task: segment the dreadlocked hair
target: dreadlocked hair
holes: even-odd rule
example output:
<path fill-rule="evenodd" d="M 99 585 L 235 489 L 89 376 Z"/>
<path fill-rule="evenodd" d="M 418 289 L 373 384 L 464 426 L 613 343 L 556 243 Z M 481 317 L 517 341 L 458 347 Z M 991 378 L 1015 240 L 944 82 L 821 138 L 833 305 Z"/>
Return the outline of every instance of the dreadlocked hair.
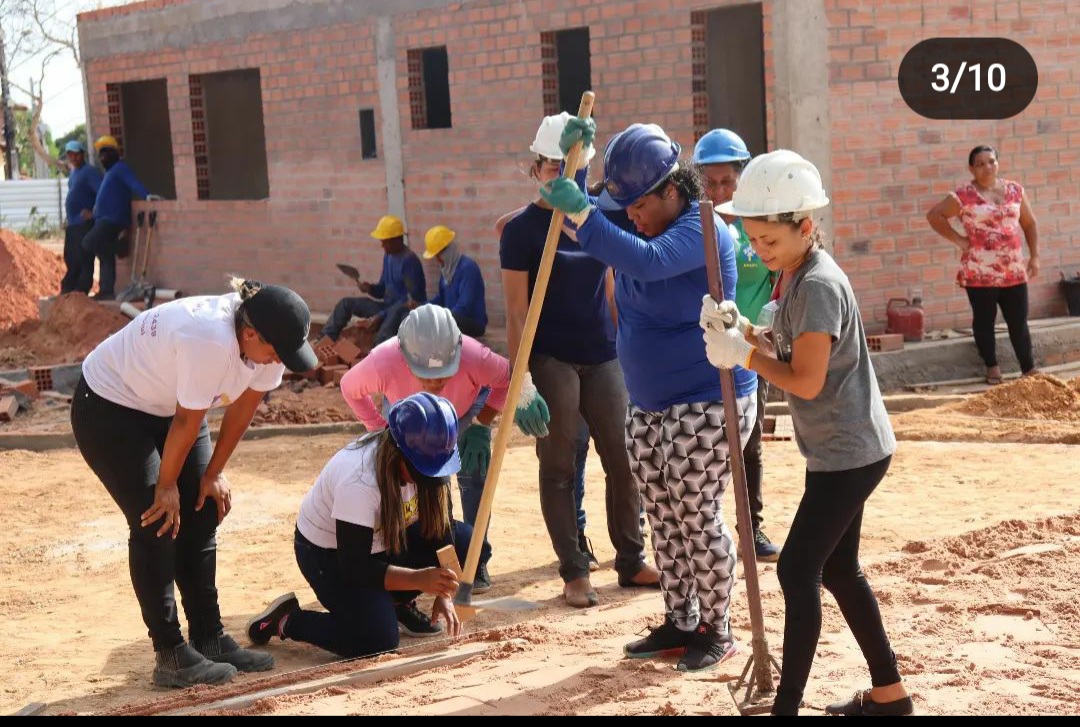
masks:
<path fill-rule="evenodd" d="M 683 158 L 679 163 L 678 168 L 670 175 L 655 189 L 648 193 L 658 196 L 662 196 L 669 186 L 673 187 L 683 200 L 685 206 L 704 197 L 704 186 L 701 175 L 696 165 Z"/>
<path fill-rule="evenodd" d="M 405 477 L 404 456 L 387 427 L 379 431 L 366 434 L 348 446 L 358 449 L 374 441 L 376 446 L 374 468 L 380 496 L 380 516 L 377 529 L 389 554 L 398 554 L 406 550 L 406 525 L 404 517 L 402 491 L 407 482 Z M 446 486 L 437 488 L 417 487 L 418 513 L 422 536 L 428 540 L 446 539 L 450 531 L 449 510 L 449 490 Z"/>

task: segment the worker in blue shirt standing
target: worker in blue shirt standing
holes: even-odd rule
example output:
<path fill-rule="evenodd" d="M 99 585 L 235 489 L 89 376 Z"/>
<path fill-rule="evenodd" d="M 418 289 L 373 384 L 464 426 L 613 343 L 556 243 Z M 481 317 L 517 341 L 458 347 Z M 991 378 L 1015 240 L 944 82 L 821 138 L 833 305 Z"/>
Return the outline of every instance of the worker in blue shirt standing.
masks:
<path fill-rule="evenodd" d="M 98 300 L 115 300 L 116 257 L 120 235 L 131 225 L 131 203 L 133 199 L 144 200 L 150 197 L 148 191 L 121 157 L 117 140 L 111 136 L 102 136 L 93 144 L 100 160 L 106 171 L 99 190 L 93 212 L 94 224 L 82 241 L 83 261 L 77 289 L 89 291 L 92 285 L 94 257 L 100 263 L 99 291 L 94 298 Z"/>
<path fill-rule="evenodd" d="M 582 251 L 615 269 L 615 298 L 618 311 L 617 350 L 630 400 L 626 421 L 627 449 L 650 522 L 666 612 L 664 624 L 623 649 L 629 658 L 651 658 L 664 652 L 683 652 L 676 669 L 685 673 L 713 669 L 738 651 L 729 622 L 729 604 L 735 577 L 736 547 L 723 519 L 722 501 L 730 476 L 727 424 L 717 371 L 709 362 L 698 330 L 701 298 L 708 290 L 699 201 L 704 190 L 694 165 L 679 160 L 681 148 L 656 124 L 634 124 L 608 141 L 604 161 L 605 189 L 594 203 L 577 182 L 560 176 L 539 191 L 548 203 L 566 213 Z M 748 437 L 756 414 L 756 377 L 740 368 L 735 376 L 739 431 Z M 725 224 L 715 225 L 725 294 L 734 299 L 736 276 L 734 243 Z M 580 140 L 589 147 L 595 135 L 595 121 L 571 117 L 559 141 L 564 151 Z M 627 230 L 596 209 L 623 209 L 635 231 Z"/>
<path fill-rule="evenodd" d="M 82 241 L 93 226 L 93 210 L 102 180 L 101 172 L 95 167 L 86 163 L 86 149 L 80 141 L 72 140 L 65 145 L 63 156 L 71 169 L 68 181 L 68 191 L 65 201 L 66 225 L 63 257 L 67 269 L 61 283 L 61 295 L 77 291 L 88 293 L 90 288 L 83 290 L 78 285 L 84 257 L 81 246 Z"/>
<path fill-rule="evenodd" d="M 477 263 L 462 253 L 455 239 L 456 233 L 444 225 L 437 225 L 428 230 L 425 236 L 425 259 L 434 259 L 441 266 L 438 292 L 432 303 L 449 309 L 463 334 L 475 338 L 482 337 L 486 331 L 487 319 L 483 276 Z"/>
<path fill-rule="evenodd" d="M 361 327 L 378 329 L 374 341 L 377 345 L 395 336 L 401 323 L 413 308 L 427 302 L 426 279 L 420 259 L 407 245 L 404 240 L 405 230 L 403 222 L 397 216 L 387 215 L 381 218 L 371 236 L 381 242 L 384 253 L 382 272 L 378 283 L 357 282 L 361 292 L 371 297 L 351 297 L 340 299 L 322 330 L 322 335 L 336 342 L 354 315 L 363 318 Z"/>

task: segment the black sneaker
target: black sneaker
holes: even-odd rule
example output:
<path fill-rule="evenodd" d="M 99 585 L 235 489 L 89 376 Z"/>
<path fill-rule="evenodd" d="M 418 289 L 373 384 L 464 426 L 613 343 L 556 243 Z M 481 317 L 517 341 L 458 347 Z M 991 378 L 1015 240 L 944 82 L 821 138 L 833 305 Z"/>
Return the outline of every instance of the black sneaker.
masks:
<path fill-rule="evenodd" d="M 600 570 L 600 565 L 593 551 L 590 539 L 586 536 L 583 529 L 579 533 L 579 550 L 586 556 L 590 573 Z"/>
<path fill-rule="evenodd" d="M 413 637 L 430 637 L 440 635 L 444 630 L 442 624 L 433 623 L 429 617 L 418 609 L 415 601 L 405 604 L 400 604 L 395 606 L 396 613 L 399 624 L 399 631 L 403 634 Z"/>
<path fill-rule="evenodd" d="M 274 667 L 274 660 L 271 655 L 263 652 L 241 648 L 237 642 L 227 635 L 222 634 L 204 641 L 195 642 L 191 644 L 195 650 L 211 661 L 221 664 L 229 664 L 235 667 L 237 671 L 247 673 L 269 671 Z"/>
<path fill-rule="evenodd" d="M 691 673 L 710 670 L 715 668 L 739 651 L 734 639 L 720 637 L 712 626 L 702 624 L 694 634 L 676 668 L 678 671 Z"/>
<path fill-rule="evenodd" d="M 265 610 L 250 621 L 246 627 L 250 642 L 257 645 L 263 645 L 269 642 L 273 636 L 281 636 L 281 621 L 294 612 L 300 610 L 300 604 L 294 593 L 288 593 L 276 599 Z"/>
<path fill-rule="evenodd" d="M 486 563 L 481 563 L 478 568 L 477 572 L 474 579 L 472 592 L 475 594 L 482 594 L 490 590 L 492 586 L 491 580 Z"/>
<path fill-rule="evenodd" d="M 645 659 L 667 654 L 682 654 L 693 637 L 695 632 L 680 630 L 670 617 L 665 617 L 664 623 L 657 628 L 649 627 L 649 634 L 644 638 L 626 645 L 623 650 L 626 657 L 633 659 Z"/>
<path fill-rule="evenodd" d="M 913 702 L 910 697 L 883 703 L 877 703 L 871 699 L 871 689 L 866 689 L 855 693 L 851 699 L 829 705 L 825 709 L 826 714 L 834 716 L 910 716 L 914 714 Z"/>
<path fill-rule="evenodd" d="M 773 544 L 765 534 L 760 530 L 754 530 L 754 537 L 756 556 L 757 560 L 763 562 L 775 562 L 779 559 L 781 550 L 780 546 Z"/>

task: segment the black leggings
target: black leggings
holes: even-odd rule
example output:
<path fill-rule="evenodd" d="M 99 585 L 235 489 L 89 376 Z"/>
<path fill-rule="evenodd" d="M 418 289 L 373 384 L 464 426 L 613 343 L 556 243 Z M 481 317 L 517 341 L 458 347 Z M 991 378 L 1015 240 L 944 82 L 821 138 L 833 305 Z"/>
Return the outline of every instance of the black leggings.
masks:
<path fill-rule="evenodd" d="M 141 516 L 153 503 L 164 443 L 173 418 L 159 417 L 118 405 L 95 394 L 82 378 L 76 389 L 71 408 L 72 428 L 81 454 L 125 515 L 129 529 L 129 564 L 131 580 L 155 651 L 165 650 L 183 643 L 177 612 L 173 584 L 179 587 L 192 642 L 204 641 L 223 633 L 216 586 L 216 545 L 217 505 L 208 498 L 200 512 L 194 510 L 200 483 L 213 451 L 205 419 L 178 478 L 181 506 L 179 535 L 174 541 L 169 534 L 157 537 L 160 520 L 142 528 Z"/>
<path fill-rule="evenodd" d="M 806 472 L 805 492 L 784 545 L 778 565 L 778 577 L 785 599 L 785 629 L 781 678 L 773 710 L 775 715 L 796 715 L 811 668 L 820 634 L 822 616 L 820 589 L 822 585 L 832 593 L 868 664 L 873 686 L 886 686 L 900 681 L 896 660 L 883 626 L 876 598 L 859 565 L 858 556 L 864 503 L 886 474 L 892 456 L 858 469 L 830 472 Z"/>
<path fill-rule="evenodd" d="M 1028 288 L 1026 284 L 1007 287 L 966 288 L 973 315 L 973 334 L 979 354 L 987 367 L 997 366 L 995 324 L 999 305 L 1008 328 L 1009 336 L 1022 372 L 1025 373 L 1035 368 L 1032 352 L 1032 346 L 1028 323 Z"/>

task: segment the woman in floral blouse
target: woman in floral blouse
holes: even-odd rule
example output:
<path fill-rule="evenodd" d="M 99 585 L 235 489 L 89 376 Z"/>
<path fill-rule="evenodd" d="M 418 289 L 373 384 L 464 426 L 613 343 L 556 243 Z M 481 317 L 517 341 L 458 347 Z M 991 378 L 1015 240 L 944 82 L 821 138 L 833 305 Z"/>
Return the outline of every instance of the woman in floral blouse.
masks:
<path fill-rule="evenodd" d="M 1028 375 L 1036 372 L 1028 324 L 1028 280 L 1038 275 L 1039 267 L 1037 223 L 1021 184 L 998 177 L 997 151 L 990 146 L 977 146 L 969 153 L 969 167 L 974 179 L 951 193 L 927 213 L 927 220 L 937 233 L 961 249 L 961 263 L 957 283 L 966 290 L 973 312 L 973 333 L 978 350 L 987 367 L 987 384 L 999 384 L 1003 380 L 996 356 L 995 329 L 997 310 L 1000 306 L 1022 374 Z M 965 234 L 958 233 L 950 224 L 950 218 L 959 218 Z M 1022 247 L 1025 240 L 1030 251 L 1025 265 Z"/>

